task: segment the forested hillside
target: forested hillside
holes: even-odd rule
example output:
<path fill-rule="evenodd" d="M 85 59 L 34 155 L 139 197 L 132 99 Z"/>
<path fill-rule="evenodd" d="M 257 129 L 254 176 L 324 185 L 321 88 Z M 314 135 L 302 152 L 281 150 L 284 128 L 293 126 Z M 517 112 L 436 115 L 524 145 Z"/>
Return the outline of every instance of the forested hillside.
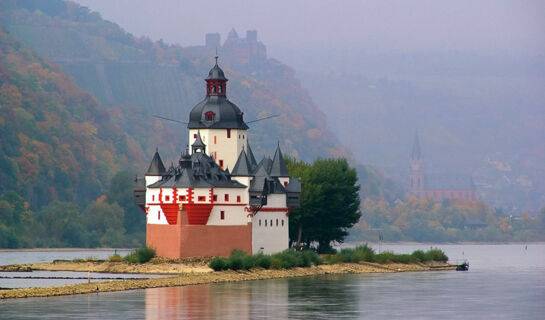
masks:
<path fill-rule="evenodd" d="M 156 114 L 185 121 L 191 108 L 204 97 L 204 79 L 213 63 L 213 57 L 197 54 L 195 50 L 134 37 L 112 23 L 101 19 L 100 15 L 74 3 L 59 1 L 4 1 L 0 20 L 4 27 L 35 51 L 62 66 L 65 72 L 73 77 L 79 86 L 93 93 L 105 107 L 119 107 L 129 118 L 120 119 L 122 126 L 141 143 L 149 157 L 157 146 L 169 160 L 177 160 L 178 152 L 186 145 L 186 131 L 183 125 L 164 124 L 150 116 Z M 287 154 L 299 157 L 308 161 L 320 156 L 345 155 L 344 148 L 329 130 L 324 115 L 315 106 L 311 98 L 295 78 L 293 70 L 271 58 L 261 65 L 258 71 L 253 73 L 220 57 L 220 63 L 230 81 L 228 85 L 228 95 L 245 113 L 245 119 L 250 120 L 273 114 L 280 114 L 280 117 L 252 125 L 250 138 L 257 154 L 271 153 L 278 138 Z M 174 131 L 161 130 L 162 125 Z M 155 125 L 154 131 L 148 129 Z"/>
<path fill-rule="evenodd" d="M 212 57 L 202 56 L 192 50 L 136 38 L 87 9 L 71 2 L 57 1 L 11 1 L 0 2 L 0 247 L 55 247 L 138 246 L 144 244 L 145 216 L 132 202 L 132 181 L 136 173 L 143 174 L 155 148 L 159 148 L 166 162 L 176 161 L 187 140 L 186 126 L 169 124 L 150 116 L 156 114 L 184 121 L 192 107 L 204 97 L 204 80 L 213 62 Z M 304 159 L 346 154 L 343 148 L 328 130 L 325 118 L 315 107 L 311 98 L 294 77 L 294 70 L 274 60 L 267 60 L 257 74 L 219 59 L 229 79 L 229 97 L 243 109 L 247 121 L 276 113 L 281 117 L 255 124 L 250 131 L 251 144 L 257 155 L 272 152 L 278 139 L 285 153 Z"/>

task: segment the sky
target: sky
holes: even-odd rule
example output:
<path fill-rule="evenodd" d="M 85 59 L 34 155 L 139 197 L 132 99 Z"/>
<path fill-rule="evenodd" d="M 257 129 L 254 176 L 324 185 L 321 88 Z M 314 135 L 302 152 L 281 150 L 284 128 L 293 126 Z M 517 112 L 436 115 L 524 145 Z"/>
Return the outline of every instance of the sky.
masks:
<path fill-rule="evenodd" d="M 292 48 L 310 47 L 315 48 L 336 48 L 377 52 L 399 51 L 404 52 L 433 52 L 456 51 L 481 54 L 501 53 L 539 55 L 545 53 L 545 1 L 468 0 L 446 1 L 429 0 L 415 1 L 363 1 L 349 0 L 339 1 L 305 0 L 247 1 L 238 0 L 224 1 L 196 1 L 164 0 L 158 1 L 136 0 L 75 0 L 81 4 L 99 12 L 104 18 L 114 22 L 136 36 L 147 36 L 154 40 L 162 39 L 167 42 L 184 46 L 203 45 L 205 33 L 220 32 L 223 43 L 229 30 L 234 27 L 242 37 L 248 29 L 257 30 L 259 39 L 266 44 L 270 52 Z"/>

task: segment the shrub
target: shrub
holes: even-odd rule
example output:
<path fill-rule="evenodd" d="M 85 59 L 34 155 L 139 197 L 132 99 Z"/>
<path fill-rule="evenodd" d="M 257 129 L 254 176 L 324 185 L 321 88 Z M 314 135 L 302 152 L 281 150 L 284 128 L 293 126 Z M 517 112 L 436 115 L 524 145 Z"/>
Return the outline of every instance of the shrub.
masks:
<path fill-rule="evenodd" d="M 234 270 L 238 270 L 242 269 L 243 265 L 243 256 L 239 255 L 233 255 L 228 258 L 228 264 L 230 269 Z"/>
<path fill-rule="evenodd" d="M 250 270 L 251 268 L 255 267 L 256 263 L 256 258 L 257 257 L 253 256 L 246 255 L 242 257 L 242 268 L 246 270 Z"/>
<path fill-rule="evenodd" d="M 109 260 L 111 262 L 119 262 L 123 260 L 121 256 L 119 254 L 115 254 L 111 256 L 110 255 Z"/>
<path fill-rule="evenodd" d="M 382 263 L 392 262 L 394 258 L 394 253 L 389 251 L 386 251 L 379 254 L 377 254 L 374 256 L 375 262 Z"/>
<path fill-rule="evenodd" d="M 281 269 L 282 267 L 282 261 L 278 258 L 273 256 L 272 258 L 271 256 L 271 263 L 270 268 L 273 269 Z"/>
<path fill-rule="evenodd" d="M 415 250 L 411 255 L 415 260 L 419 262 L 423 262 L 426 261 L 426 254 L 421 250 Z"/>
<path fill-rule="evenodd" d="M 123 258 L 127 261 L 133 263 L 144 263 L 150 261 L 156 254 L 155 250 L 152 248 L 147 247 L 143 247 L 135 250 L 131 252 L 126 256 Z"/>
<path fill-rule="evenodd" d="M 437 248 L 432 248 L 425 253 L 426 261 L 434 261 L 447 262 L 448 260 L 448 258 L 445 253 L 441 250 Z"/>
<path fill-rule="evenodd" d="M 85 262 L 85 260 L 81 258 L 76 258 L 72 260 L 73 262 L 80 263 Z"/>
<path fill-rule="evenodd" d="M 269 269 L 271 267 L 272 259 L 271 257 L 267 255 L 259 254 L 257 257 L 256 262 L 256 266 L 258 266 L 265 269 Z"/>
<path fill-rule="evenodd" d="M 210 261 L 209 266 L 211 268 L 215 271 L 227 270 L 227 263 L 226 259 L 220 257 L 216 257 Z"/>

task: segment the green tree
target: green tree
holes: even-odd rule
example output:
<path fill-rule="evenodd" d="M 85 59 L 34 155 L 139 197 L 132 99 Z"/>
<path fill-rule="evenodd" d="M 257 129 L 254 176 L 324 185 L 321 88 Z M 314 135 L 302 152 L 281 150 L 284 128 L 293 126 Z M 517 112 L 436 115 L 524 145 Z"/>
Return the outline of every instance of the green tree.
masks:
<path fill-rule="evenodd" d="M 347 229 L 353 226 L 359 219 L 361 215 L 359 207 L 360 203 L 358 179 L 355 169 L 351 168 L 345 159 L 318 159 L 311 165 L 306 164 L 289 159 L 287 163 L 291 177 L 302 177 L 302 183 L 301 206 L 295 209 L 290 216 L 290 224 L 294 224 L 290 231 L 290 236 L 292 243 L 298 239 L 306 243 L 307 248 L 313 242 L 318 242 L 318 252 L 322 253 L 332 251 L 331 241 L 342 242 L 347 235 Z"/>
<path fill-rule="evenodd" d="M 129 171 L 124 170 L 119 172 L 112 178 L 107 196 L 107 202 L 112 203 L 117 203 L 124 211 L 124 216 L 123 225 L 126 231 L 131 234 L 136 233 L 144 233 L 146 221 L 145 215 L 140 208 L 135 205 L 134 200 L 134 180 L 135 174 Z"/>

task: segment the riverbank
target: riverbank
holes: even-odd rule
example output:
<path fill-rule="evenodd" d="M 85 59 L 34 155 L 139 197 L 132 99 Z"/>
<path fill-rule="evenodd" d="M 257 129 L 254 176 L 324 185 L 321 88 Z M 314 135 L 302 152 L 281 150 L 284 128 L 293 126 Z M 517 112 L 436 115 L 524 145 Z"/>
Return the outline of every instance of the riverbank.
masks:
<path fill-rule="evenodd" d="M 307 268 L 299 268 L 274 270 L 254 269 L 247 271 L 230 271 L 213 272 L 210 268 L 206 271 L 201 267 L 194 269 L 179 267 L 182 272 L 174 272 L 173 266 L 167 263 L 162 267 L 160 263 L 154 266 L 138 265 L 127 265 L 119 263 L 78 263 L 70 262 L 77 265 L 79 270 L 62 270 L 69 271 L 96 271 L 90 268 L 113 268 L 112 264 L 118 264 L 117 269 L 134 270 L 138 273 L 147 273 L 142 270 L 170 270 L 170 272 L 150 272 L 154 273 L 180 273 L 176 276 L 150 279 L 126 280 L 79 284 L 54 287 L 13 289 L 0 290 L 0 299 L 56 296 L 130 290 L 150 288 L 179 286 L 212 283 L 243 281 L 280 278 L 310 276 L 329 274 L 375 273 L 407 272 L 449 270 L 455 270 L 455 265 L 439 263 L 427 264 L 401 264 L 397 263 L 379 264 L 363 262 L 359 263 L 344 263 L 315 266 Z M 64 264 L 57 263 L 43 264 L 36 264 L 31 266 L 52 267 L 68 267 L 69 261 Z M 38 269 L 42 270 L 53 270 L 51 269 Z M 103 272 L 111 272 L 112 269 Z"/>

